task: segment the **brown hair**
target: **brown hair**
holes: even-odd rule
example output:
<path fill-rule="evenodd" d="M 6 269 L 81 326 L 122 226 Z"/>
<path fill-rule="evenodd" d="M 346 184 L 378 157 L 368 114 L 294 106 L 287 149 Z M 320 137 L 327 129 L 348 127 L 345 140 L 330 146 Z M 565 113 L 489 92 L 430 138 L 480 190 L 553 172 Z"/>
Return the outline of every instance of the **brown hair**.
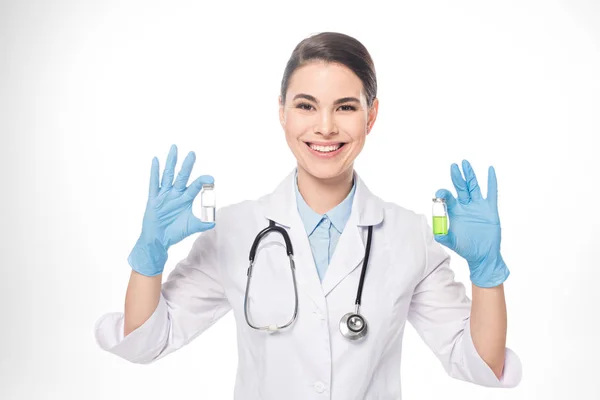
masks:
<path fill-rule="evenodd" d="M 324 32 L 309 37 L 301 41 L 293 51 L 291 56 L 287 63 L 281 84 L 281 91 L 282 103 L 285 104 L 287 91 L 290 79 L 296 69 L 303 66 L 311 61 L 320 60 L 325 62 L 342 64 L 354 72 L 362 82 L 366 97 L 368 106 L 371 107 L 376 96 L 377 92 L 377 86 L 376 75 L 373 60 L 364 45 L 354 38 L 345 34 L 334 32 Z"/>

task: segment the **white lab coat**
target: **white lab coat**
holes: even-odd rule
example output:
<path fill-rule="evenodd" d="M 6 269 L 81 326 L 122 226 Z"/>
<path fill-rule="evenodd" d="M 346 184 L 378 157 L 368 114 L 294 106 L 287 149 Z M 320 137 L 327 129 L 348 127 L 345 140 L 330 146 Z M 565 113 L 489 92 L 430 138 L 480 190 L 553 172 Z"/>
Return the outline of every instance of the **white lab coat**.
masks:
<path fill-rule="evenodd" d="M 449 254 L 433 239 L 427 218 L 381 199 L 372 194 L 355 171 L 357 185 L 350 216 L 322 283 L 319 279 L 306 232 L 296 207 L 293 170 L 272 193 L 252 201 L 247 201 L 221 208 L 218 212 L 215 228 L 199 234 L 186 258 L 178 263 L 163 284 L 159 304 L 149 320 L 123 338 L 123 314 L 119 312 L 105 314 L 96 322 L 95 333 L 97 342 L 101 348 L 133 363 L 151 363 L 184 346 L 232 310 L 236 321 L 239 353 L 235 400 L 281 399 L 328 400 L 401 399 L 400 361 L 405 323 L 409 321 L 451 377 L 490 387 L 515 387 L 521 379 L 521 363 L 516 354 L 507 348 L 503 378 L 499 380 L 476 352 L 470 333 L 470 301 L 462 284 L 454 281 L 454 274 L 449 265 Z M 297 319 L 291 327 L 275 333 L 255 330 L 246 325 L 244 314 L 244 299 L 250 248 L 258 232 L 267 227 L 270 218 L 289 232 L 294 251 L 299 302 Z M 292 275 L 281 235 L 273 233 L 266 236 L 259 247 L 250 290 L 250 316 L 255 324 L 287 323 L 293 312 L 294 298 Z M 371 250 L 362 297 L 361 312 L 368 321 L 368 335 L 360 341 L 350 341 L 342 336 L 339 329 L 340 318 L 354 308 L 364 252 L 368 225 L 374 225 Z"/>

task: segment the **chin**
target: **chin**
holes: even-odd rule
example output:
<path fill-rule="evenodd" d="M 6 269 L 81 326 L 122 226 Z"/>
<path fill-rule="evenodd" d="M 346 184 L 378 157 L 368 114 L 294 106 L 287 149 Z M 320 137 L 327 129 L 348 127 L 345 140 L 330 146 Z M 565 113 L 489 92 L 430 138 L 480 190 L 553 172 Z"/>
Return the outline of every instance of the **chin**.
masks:
<path fill-rule="evenodd" d="M 307 167 L 303 165 L 299 165 L 299 167 L 305 170 L 308 174 L 317 179 L 322 180 L 329 180 L 334 179 L 344 174 L 344 173 L 349 168 L 342 165 L 328 165 L 324 164 L 318 165 L 318 163 L 315 163 Z"/>

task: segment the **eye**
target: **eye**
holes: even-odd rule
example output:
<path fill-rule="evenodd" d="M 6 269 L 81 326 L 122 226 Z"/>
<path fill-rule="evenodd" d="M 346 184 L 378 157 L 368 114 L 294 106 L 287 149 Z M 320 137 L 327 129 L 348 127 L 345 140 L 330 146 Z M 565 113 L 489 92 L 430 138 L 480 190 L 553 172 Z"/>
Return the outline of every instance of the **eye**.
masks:
<path fill-rule="evenodd" d="M 341 108 L 347 108 L 343 111 L 356 111 L 356 107 L 355 107 L 351 105 L 342 105 Z"/>
<path fill-rule="evenodd" d="M 309 111 L 311 107 L 313 106 L 307 103 L 298 103 L 296 107 L 301 109 Z"/>

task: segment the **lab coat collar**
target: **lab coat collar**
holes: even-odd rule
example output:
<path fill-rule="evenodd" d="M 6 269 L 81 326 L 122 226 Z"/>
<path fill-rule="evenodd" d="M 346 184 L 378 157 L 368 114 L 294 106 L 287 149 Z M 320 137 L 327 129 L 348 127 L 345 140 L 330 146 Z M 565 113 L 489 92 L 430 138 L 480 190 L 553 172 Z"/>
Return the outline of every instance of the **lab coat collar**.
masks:
<path fill-rule="evenodd" d="M 335 229 L 341 234 L 349 218 L 356 186 L 354 182 L 350 191 L 344 200 L 328 211 L 325 214 L 321 215 L 316 212 L 308 205 L 299 191 L 297 183 L 297 172 L 294 179 L 294 183 L 297 205 L 297 207 L 302 219 L 307 233 L 310 237 L 325 215 L 328 217 L 334 229 Z"/>
<path fill-rule="evenodd" d="M 355 190 L 350 217 L 341 235 L 330 263 L 322 282 L 320 281 L 311 251 L 310 243 L 298 211 L 295 195 L 295 178 L 296 168 L 263 200 L 264 215 L 278 224 L 287 228 L 292 244 L 298 277 L 299 286 L 304 290 L 323 313 L 327 313 L 327 306 L 325 298 L 341 281 L 358 267 L 362 265 L 366 243 L 366 227 L 371 225 L 375 226 L 382 222 L 384 214 L 383 209 L 384 205 L 382 200 L 371 193 L 356 171 L 354 170 Z"/>
<path fill-rule="evenodd" d="M 263 204 L 264 213 L 265 217 L 272 220 L 278 224 L 287 227 L 291 227 L 293 217 L 298 214 L 295 192 L 295 178 L 298 168 L 294 168 L 283 181 L 279 183 L 275 190 L 267 196 Z M 355 170 L 354 172 L 355 192 L 352 202 L 352 214 L 356 213 L 358 218 L 356 225 L 365 227 L 371 225 L 376 225 L 382 222 L 383 218 L 383 201 L 372 193 L 365 184 Z"/>

